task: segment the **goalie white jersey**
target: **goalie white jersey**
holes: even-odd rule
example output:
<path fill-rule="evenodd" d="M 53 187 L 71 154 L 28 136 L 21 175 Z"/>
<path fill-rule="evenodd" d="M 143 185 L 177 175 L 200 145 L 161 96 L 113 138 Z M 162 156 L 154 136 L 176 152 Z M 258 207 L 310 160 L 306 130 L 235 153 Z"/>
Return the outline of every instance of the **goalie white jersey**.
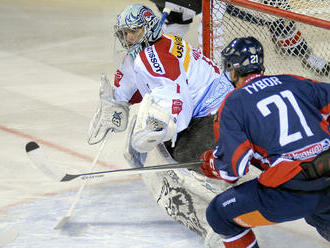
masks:
<path fill-rule="evenodd" d="M 117 71 L 114 82 L 115 88 L 115 100 L 129 102 L 138 91 L 142 97 L 146 94 L 149 93 L 158 105 L 168 113 L 172 115 L 177 124 L 177 132 L 184 130 L 188 125 L 192 118 L 202 117 L 215 113 L 223 100 L 226 94 L 234 88 L 228 79 L 227 75 L 220 73 L 220 69 L 210 60 L 202 55 L 200 51 L 192 47 L 186 42 L 179 37 L 170 35 L 164 35 L 157 42 L 141 51 L 133 62 L 131 57 L 127 55 L 124 59 L 121 68 Z"/>

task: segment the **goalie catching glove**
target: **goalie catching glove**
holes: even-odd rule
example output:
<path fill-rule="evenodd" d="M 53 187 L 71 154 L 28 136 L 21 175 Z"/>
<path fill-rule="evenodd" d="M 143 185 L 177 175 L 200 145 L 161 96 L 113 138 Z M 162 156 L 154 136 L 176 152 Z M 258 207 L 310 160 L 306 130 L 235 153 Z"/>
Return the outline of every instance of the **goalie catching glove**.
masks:
<path fill-rule="evenodd" d="M 109 131 L 118 132 L 122 132 L 126 130 L 128 122 L 129 114 L 129 104 L 125 102 L 116 102 L 114 99 L 113 88 L 110 83 L 106 75 L 102 74 L 101 78 L 100 93 L 100 105 L 92 119 L 89 126 L 88 135 L 88 143 L 91 145 L 96 144 L 103 140 Z"/>
<path fill-rule="evenodd" d="M 140 153 L 149 152 L 159 144 L 172 139 L 172 142 L 174 142 L 176 137 L 176 124 L 173 119 L 171 115 L 162 109 L 153 99 L 148 93 L 143 98 L 143 99 L 140 105 L 135 126 L 131 138 L 131 144 L 134 149 Z"/>

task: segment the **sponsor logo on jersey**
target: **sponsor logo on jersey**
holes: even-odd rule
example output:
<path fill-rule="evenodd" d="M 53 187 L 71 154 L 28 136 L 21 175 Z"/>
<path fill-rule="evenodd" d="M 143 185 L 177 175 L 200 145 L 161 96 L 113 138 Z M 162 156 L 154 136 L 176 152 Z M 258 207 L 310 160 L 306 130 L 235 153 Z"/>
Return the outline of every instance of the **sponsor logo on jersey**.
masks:
<path fill-rule="evenodd" d="M 174 38 L 174 43 L 173 47 L 171 51 L 171 54 L 175 56 L 179 59 L 185 58 L 184 59 L 184 68 L 187 73 L 190 61 L 190 48 L 188 43 L 186 41 L 183 45 L 182 39 L 181 37 L 175 36 L 168 36 L 171 37 L 173 40 Z M 185 52 L 185 57 L 184 55 Z"/>
<path fill-rule="evenodd" d="M 174 46 L 171 53 L 175 56 L 179 58 L 182 58 L 184 50 L 184 48 L 182 42 L 182 38 L 178 37 L 179 36 L 175 36 L 174 39 Z"/>
<path fill-rule="evenodd" d="M 178 114 L 182 111 L 182 107 L 183 103 L 181 100 L 177 99 L 173 99 L 172 102 L 172 114 Z"/>
<path fill-rule="evenodd" d="M 120 87 L 120 82 L 123 77 L 123 73 L 118 69 L 115 74 L 114 83 L 114 84 L 116 87 Z"/>
<path fill-rule="evenodd" d="M 146 48 L 147 59 L 150 64 L 152 69 L 154 72 L 162 75 L 165 74 L 165 70 L 160 60 L 156 51 L 155 50 L 154 46 L 150 46 Z"/>
<path fill-rule="evenodd" d="M 320 142 L 309 145 L 301 149 L 284 154 L 282 156 L 287 159 L 294 160 L 303 160 L 314 157 L 324 151 L 328 150 L 330 147 L 330 141 L 329 139 L 325 139 L 321 141 Z"/>

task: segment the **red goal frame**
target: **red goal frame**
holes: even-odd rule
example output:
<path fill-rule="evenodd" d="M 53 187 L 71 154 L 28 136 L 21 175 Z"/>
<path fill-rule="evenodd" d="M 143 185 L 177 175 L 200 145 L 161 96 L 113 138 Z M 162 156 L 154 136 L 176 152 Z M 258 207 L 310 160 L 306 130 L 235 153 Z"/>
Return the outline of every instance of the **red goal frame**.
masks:
<path fill-rule="evenodd" d="M 213 37 L 213 28 L 212 15 L 213 1 L 220 1 L 228 3 L 258 11 L 277 16 L 294 20 L 300 22 L 326 29 L 330 30 L 330 21 L 324 20 L 309 16 L 289 11 L 258 3 L 247 0 L 202 0 L 202 11 L 203 15 L 202 19 L 203 31 L 202 35 L 203 43 L 203 54 L 207 57 L 213 59 L 212 43 Z"/>

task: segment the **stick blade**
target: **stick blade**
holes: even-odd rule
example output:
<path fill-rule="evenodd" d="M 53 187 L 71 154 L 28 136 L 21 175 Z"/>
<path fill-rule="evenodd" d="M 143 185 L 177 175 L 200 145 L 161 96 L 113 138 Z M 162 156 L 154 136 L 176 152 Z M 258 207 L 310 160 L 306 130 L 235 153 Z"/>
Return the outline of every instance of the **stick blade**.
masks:
<path fill-rule="evenodd" d="M 65 174 L 65 176 L 59 181 L 63 182 L 72 180 L 80 176 L 80 175 Z"/>
<path fill-rule="evenodd" d="M 26 144 L 25 149 L 28 156 L 33 165 L 38 169 L 43 172 L 46 176 L 55 181 L 60 182 L 61 180 L 65 175 L 65 173 L 62 169 L 57 167 L 50 163 L 46 155 L 41 148 L 36 142 L 32 141 Z"/>
<path fill-rule="evenodd" d="M 38 144 L 36 142 L 32 141 L 28 143 L 27 143 L 25 147 L 26 152 L 28 153 L 39 148 L 40 148 Z"/>

